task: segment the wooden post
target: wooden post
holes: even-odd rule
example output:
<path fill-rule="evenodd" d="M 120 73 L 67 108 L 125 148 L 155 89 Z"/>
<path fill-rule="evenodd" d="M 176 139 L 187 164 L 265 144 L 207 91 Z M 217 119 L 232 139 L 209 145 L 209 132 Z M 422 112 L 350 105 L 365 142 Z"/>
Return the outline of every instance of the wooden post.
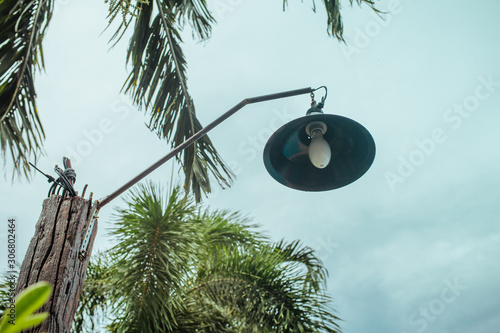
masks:
<path fill-rule="evenodd" d="M 58 333 L 70 331 L 73 319 L 76 311 L 97 229 L 97 223 L 95 224 L 88 248 L 88 254 L 82 262 L 78 256 L 84 235 L 91 202 L 81 197 L 67 197 L 63 199 L 60 195 L 53 195 L 44 201 L 41 214 L 36 226 L 35 234 L 32 239 L 22 264 L 16 290 L 16 294 L 28 286 L 40 281 L 48 281 L 53 287 L 53 294 L 46 304 L 42 307 L 41 312 L 50 312 L 47 320 L 39 326 L 26 331 L 31 333 L 40 332 Z"/>

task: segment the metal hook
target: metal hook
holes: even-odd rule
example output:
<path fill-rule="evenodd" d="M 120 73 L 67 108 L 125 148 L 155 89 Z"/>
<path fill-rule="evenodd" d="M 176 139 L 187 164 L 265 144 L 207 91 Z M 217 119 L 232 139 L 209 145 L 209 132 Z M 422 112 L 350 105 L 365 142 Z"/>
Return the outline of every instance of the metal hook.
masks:
<path fill-rule="evenodd" d="M 325 91 L 325 95 L 321 98 L 321 102 L 323 105 L 327 97 L 327 87 L 325 86 L 321 86 L 313 90 L 316 91 L 320 89 L 324 89 Z"/>
<path fill-rule="evenodd" d="M 315 107 L 316 105 L 315 96 L 314 92 L 312 92 L 310 93 L 311 101 L 311 107 Z"/>

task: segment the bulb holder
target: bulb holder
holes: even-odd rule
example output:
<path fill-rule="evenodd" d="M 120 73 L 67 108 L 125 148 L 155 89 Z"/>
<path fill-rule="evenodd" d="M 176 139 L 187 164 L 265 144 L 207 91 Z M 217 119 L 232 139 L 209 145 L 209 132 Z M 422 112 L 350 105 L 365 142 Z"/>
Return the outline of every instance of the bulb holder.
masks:
<path fill-rule="evenodd" d="M 366 128 L 355 121 L 345 117 L 323 113 L 320 108 L 311 107 L 306 116 L 294 120 L 279 128 L 269 139 L 264 149 L 264 163 L 268 172 L 275 180 L 288 187 L 305 191 L 324 191 L 336 189 L 347 185 L 359 179 L 370 167 L 374 161 L 376 148 L 373 138 Z M 314 129 L 322 128 L 324 125 L 323 138 L 329 145 L 331 149 L 331 161 L 328 166 L 322 169 L 316 168 L 311 162 L 308 155 L 308 148 L 311 142 L 311 134 Z"/>
<path fill-rule="evenodd" d="M 322 135 L 323 135 L 326 133 L 327 129 L 327 127 L 325 123 L 319 121 L 315 121 L 310 123 L 306 126 L 305 130 L 309 137 L 313 138 L 313 132 L 317 130 L 321 131 Z"/>

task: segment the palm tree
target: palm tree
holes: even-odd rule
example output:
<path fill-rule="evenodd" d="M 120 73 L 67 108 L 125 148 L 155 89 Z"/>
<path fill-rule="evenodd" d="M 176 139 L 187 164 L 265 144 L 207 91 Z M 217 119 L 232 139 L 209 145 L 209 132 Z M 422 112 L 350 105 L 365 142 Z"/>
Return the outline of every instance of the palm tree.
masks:
<path fill-rule="evenodd" d="M 310 248 L 302 246 L 299 242 L 272 244 L 240 215 L 226 211 L 212 211 L 195 209 L 193 196 L 184 195 L 179 188 L 174 188 L 166 201 L 156 185 L 141 186 L 128 198 L 127 209 L 118 210 L 117 220 L 111 234 L 117 243 L 109 252 L 101 253 L 90 263 L 74 328 L 79 333 L 87 324 L 89 331 L 99 318 L 108 317 L 110 332 L 339 332 L 338 319 L 329 305 L 330 299 L 324 292 L 327 272 Z"/>
<path fill-rule="evenodd" d="M 128 28 L 133 25 L 133 33 L 127 55 L 127 61 L 131 66 L 130 74 L 123 87 L 124 91 L 130 94 L 136 104 L 150 114 L 149 128 L 174 147 L 202 128 L 196 114 L 193 100 L 189 94 L 186 75 L 186 60 L 182 52 L 180 32 L 186 24 L 191 26 L 197 38 L 204 40 L 208 39 L 215 20 L 208 9 L 206 0 L 171 0 L 167 1 L 129 0 L 110 0 L 109 21 L 122 20 L 111 41 L 118 42 Z M 8 149 L 14 168 L 13 177 L 23 175 L 29 179 L 30 167 L 28 163 L 30 159 L 36 159 L 42 151 L 42 143 L 45 135 L 36 109 L 34 77 L 35 70 L 43 68 L 42 40 L 52 14 L 54 0 L 0 0 L 0 148 L 5 162 Z M 184 188 L 192 190 L 197 201 L 201 201 L 202 193 L 210 193 L 210 174 L 223 187 L 230 186 L 234 175 L 222 160 L 209 138 L 205 136 L 177 157 L 185 173 Z M 343 29 L 339 0 L 324 0 L 327 16 L 328 33 L 343 42 Z M 349 0 L 350 4 L 366 4 L 376 11 L 373 0 Z M 283 8 L 287 8 L 288 0 L 283 0 Z M 317 9 L 313 0 L 313 10 Z"/>

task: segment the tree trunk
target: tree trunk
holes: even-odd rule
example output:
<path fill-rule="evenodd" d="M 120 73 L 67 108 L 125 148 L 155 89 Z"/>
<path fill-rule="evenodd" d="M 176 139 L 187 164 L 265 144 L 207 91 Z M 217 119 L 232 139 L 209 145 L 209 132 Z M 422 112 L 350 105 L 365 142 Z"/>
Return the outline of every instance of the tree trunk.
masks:
<path fill-rule="evenodd" d="M 74 315 L 76 311 L 97 229 L 97 221 L 94 227 L 88 248 L 88 254 L 82 262 L 79 258 L 79 254 L 84 235 L 91 202 L 81 197 L 67 197 L 63 199 L 60 195 L 53 195 L 44 201 L 42 211 L 21 268 L 16 291 L 16 295 L 28 286 L 40 281 L 48 281 L 53 287 L 53 293 L 47 303 L 42 307 L 41 312 L 49 312 L 49 317 L 41 325 L 26 331 L 31 333 L 40 332 L 58 333 L 70 331 Z"/>

